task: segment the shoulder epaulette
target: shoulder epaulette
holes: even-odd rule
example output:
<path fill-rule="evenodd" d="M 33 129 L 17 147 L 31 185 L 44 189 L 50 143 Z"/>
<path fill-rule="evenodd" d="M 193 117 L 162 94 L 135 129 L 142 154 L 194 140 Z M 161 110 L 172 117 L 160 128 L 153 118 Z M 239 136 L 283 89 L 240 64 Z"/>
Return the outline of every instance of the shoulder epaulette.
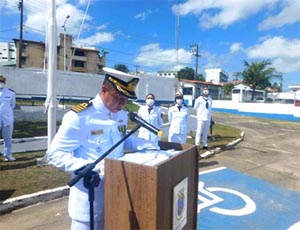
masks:
<path fill-rule="evenodd" d="M 76 105 L 71 108 L 71 110 L 77 113 L 82 111 L 88 108 L 91 104 L 92 103 L 82 103 L 77 105 Z"/>
<path fill-rule="evenodd" d="M 9 90 L 15 93 L 16 92 L 12 89 L 8 88 Z"/>

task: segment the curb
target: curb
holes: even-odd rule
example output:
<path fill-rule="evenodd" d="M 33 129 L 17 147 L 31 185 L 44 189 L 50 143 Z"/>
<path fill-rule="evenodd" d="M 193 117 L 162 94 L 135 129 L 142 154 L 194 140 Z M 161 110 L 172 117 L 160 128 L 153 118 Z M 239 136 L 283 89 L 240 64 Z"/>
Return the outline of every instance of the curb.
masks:
<path fill-rule="evenodd" d="M 53 189 L 46 190 L 30 194 L 8 199 L 0 203 L 0 215 L 2 215 L 10 212 L 14 210 L 41 202 L 45 202 L 48 201 L 65 196 L 69 195 L 69 186 L 62 186 L 64 187 L 60 187 Z"/>
<path fill-rule="evenodd" d="M 223 150 L 227 150 L 231 149 L 236 145 L 242 141 L 244 140 L 245 133 L 242 131 L 240 135 L 240 138 L 237 139 L 227 144 L 224 148 L 225 149 L 222 149 L 219 147 L 215 149 L 211 150 L 209 150 L 205 152 L 200 155 L 201 159 L 203 159 L 211 157 L 216 154 L 221 152 Z"/>
<path fill-rule="evenodd" d="M 47 139 L 49 137 L 45 136 L 38 136 L 36 137 L 20 138 L 13 138 L 12 143 L 19 143 L 28 142 L 32 141 L 39 140 Z M 3 139 L 0 139 L 0 145 L 3 144 Z"/>

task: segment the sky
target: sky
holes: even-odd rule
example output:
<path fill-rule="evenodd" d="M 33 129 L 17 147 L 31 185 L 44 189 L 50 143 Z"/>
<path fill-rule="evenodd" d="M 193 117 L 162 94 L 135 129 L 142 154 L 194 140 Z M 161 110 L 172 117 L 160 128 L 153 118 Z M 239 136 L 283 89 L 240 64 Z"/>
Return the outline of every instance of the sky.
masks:
<path fill-rule="evenodd" d="M 250 63 L 256 61 L 268 60 L 276 70 L 278 74 L 283 76 L 283 89 L 287 90 L 289 85 L 300 85 L 300 0 L 140 0 L 55 0 L 56 10 L 57 33 L 64 33 L 63 26 L 65 22 L 66 33 L 72 35 L 74 44 L 83 47 L 93 47 L 99 50 L 107 52 L 107 66 L 112 67 L 116 64 L 125 64 L 130 71 L 140 71 L 151 72 L 177 70 L 186 67 L 195 68 L 197 59 L 193 47 L 198 46 L 198 73 L 205 74 L 205 68 L 221 68 L 230 76 L 229 80 L 235 79 L 234 73 L 243 71 L 245 60 Z M 23 0 L 24 4 L 23 31 L 23 39 L 45 42 L 47 28 L 49 5 L 50 0 Z M 0 0 L 0 42 L 10 42 L 15 38 L 19 38 L 20 14 L 18 7 L 19 0 Z M 274 79 L 273 81 L 280 83 L 280 79 Z"/>

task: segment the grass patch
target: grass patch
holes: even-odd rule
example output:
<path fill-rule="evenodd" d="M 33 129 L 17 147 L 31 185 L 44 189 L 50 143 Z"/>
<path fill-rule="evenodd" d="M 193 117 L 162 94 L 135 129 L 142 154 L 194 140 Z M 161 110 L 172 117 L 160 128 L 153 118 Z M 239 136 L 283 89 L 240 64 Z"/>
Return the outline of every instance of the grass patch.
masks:
<path fill-rule="evenodd" d="M 52 166 L 37 166 L 36 159 L 44 156 L 45 152 L 43 151 L 34 152 L 20 153 L 14 154 L 17 160 L 14 162 L 0 162 L 0 200 L 6 200 L 6 199 L 19 196 L 33 193 L 41 191 L 66 185 L 70 178 L 69 174 L 58 169 Z"/>

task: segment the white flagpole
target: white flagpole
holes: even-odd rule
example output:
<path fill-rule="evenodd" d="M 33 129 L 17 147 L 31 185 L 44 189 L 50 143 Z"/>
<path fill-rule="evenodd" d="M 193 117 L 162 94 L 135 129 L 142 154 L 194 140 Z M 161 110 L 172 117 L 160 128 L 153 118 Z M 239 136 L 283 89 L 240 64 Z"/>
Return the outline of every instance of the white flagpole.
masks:
<path fill-rule="evenodd" d="M 48 67 L 47 98 L 45 104 L 45 112 L 48 112 L 48 132 L 47 130 L 48 138 L 48 148 L 50 144 L 56 133 L 56 98 L 55 81 L 57 65 L 57 32 L 55 6 L 55 0 L 47 0 L 48 16 L 48 27 L 47 31 L 48 37 L 47 35 L 48 41 L 48 61 L 47 65 Z"/>

